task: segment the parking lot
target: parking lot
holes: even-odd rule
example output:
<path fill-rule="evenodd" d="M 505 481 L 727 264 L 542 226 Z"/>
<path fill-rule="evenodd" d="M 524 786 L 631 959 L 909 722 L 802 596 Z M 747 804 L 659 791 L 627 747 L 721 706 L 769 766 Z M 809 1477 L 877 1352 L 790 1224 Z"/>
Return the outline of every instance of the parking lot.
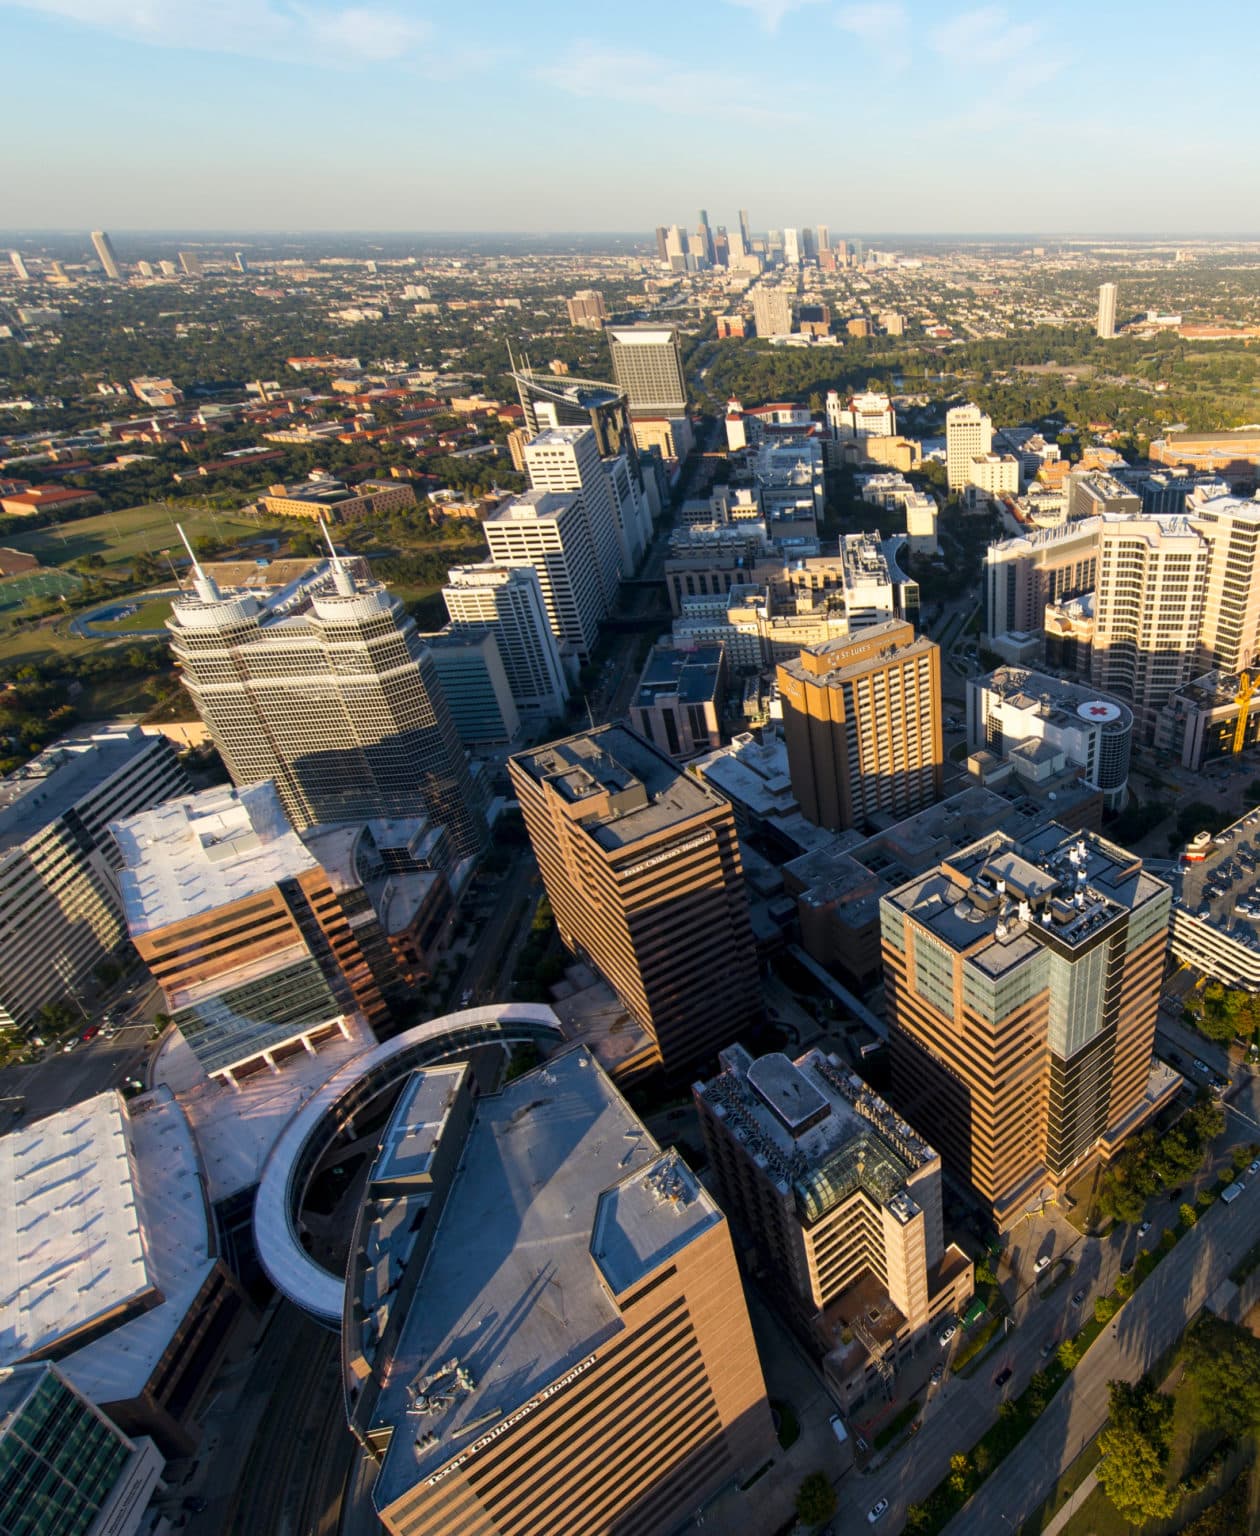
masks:
<path fill-rule="evenodd" d="M 1260 924 L 1260 810 L 1253 810 L 1243 819 L 1214 837 L 1206 845 L 1206 858 L 1191 862 L 1169 876 L 1183 904 L 1198 916 L 1211 919 L 1227 927 L 1239 937 L 1248 934 L 1255 938 Z"/>

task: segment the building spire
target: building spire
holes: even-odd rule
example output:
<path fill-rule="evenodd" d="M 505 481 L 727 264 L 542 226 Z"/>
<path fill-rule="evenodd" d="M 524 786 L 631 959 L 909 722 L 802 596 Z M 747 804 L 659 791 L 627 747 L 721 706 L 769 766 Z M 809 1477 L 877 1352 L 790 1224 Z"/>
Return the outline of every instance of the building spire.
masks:
<path fill-rule="evenodd" d="M 338 594 L 344 596 L 353 596 L 356 592 L 354 578 L 341 559 L 334 546 L 328 526 L 321 515 L 319 523 L 329 549 L 335 588 Z"/>
<path fill-rule="evenodd" d="M 217 602 L 221 600 L 221 594 L 214 580 L 206 574 L 196 557 L 189 540 L 182 525 L 176 524 L 177 530 L 191 561 L 194 588 L 199 599 L 207 603 Z"/>

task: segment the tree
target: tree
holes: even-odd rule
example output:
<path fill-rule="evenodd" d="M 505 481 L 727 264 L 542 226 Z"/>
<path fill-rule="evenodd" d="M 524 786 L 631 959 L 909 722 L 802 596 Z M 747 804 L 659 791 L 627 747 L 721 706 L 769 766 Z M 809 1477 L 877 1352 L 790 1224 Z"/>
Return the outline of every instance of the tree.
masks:
<path fill-rule="evenodd" d="M 1185 1349 L 1185 1368 L 1199 1388 L 1205 1414 L 1212 1426 L 1230 1435 L 1241 1436 L 1260 1424 L 1260 1342 L 1247 1330 L 1205 1314 L 1189 1333 Z"/>
<path fill-rule="evenodd" d="M 1156 1391 L 1146 1377 L 1134 1384 L 1117 1380 L 1109 1383 L 1110 1426 L 1098 1439 L 1103 1458 L 1097 1470 L 1098 1479 L 1112 1505 L 1131 1524 L 1142 1525 L 1153 1519 L 1167 1518 L 1177 1506 L 1177 1494 L 1166 1486 L 1165 1470 L 1171 1438 L 1173 1399 Z"/>
<path fill-rule="evenodd" d="M 1080 1351 L 1074 1340 L 1067 1339 L 1058 1346 L 1057 1359 L 1065 1371 L 1071 1371 L 1079 1363 Z"/>
<path fill-rule="evenodd" d="M 1179 1207 L 1179 1214 L 1182 1225 L 1187 1229 L 1193 1226 L 1197 1220 L 1197 1213 L 1194 1206 L 1186 1202 L 1182 1202 Z"/>
<path fill-rule="evenodd" d="M 1094 1311 L 1095 1319 L 1101 1324 L 1105 1324 L 1113 1318 L 1118 1310 L 1120 1303 L 1114 1296 L 1099 1296 L 1094 1303 Z"/>
<path fill-rule="evenodd" d="M 970 1457 L 964 1453 L 956 1453 L 950 1457 L 951 1471 L 949 1481 L 950 1488 L 957 1495 L 964 1498 L 969 1495 L 973 1478 L 973 1467 Z"/>
<path fill-rule="evenodd" d="M 825 1473 L 819 1471 L 810 1474 L 804 1479 L 797 1493 L 795 1504 L 798 1517 L 808 1525 L 821 1525 L 834 1514 L 837 1503 L 835 1492 Z"/>

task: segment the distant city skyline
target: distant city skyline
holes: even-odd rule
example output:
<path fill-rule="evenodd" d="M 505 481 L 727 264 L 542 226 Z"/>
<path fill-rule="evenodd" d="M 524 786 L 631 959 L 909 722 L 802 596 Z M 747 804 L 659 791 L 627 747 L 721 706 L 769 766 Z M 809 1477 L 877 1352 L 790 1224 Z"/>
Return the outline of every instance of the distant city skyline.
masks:
<path fill-rule="evenodd" d="M 1260 42 L 1260 19 L 1233 3 L 1196 29 L 1169 3 L 1098 10 L 1075 1 L 1052 22 L 994 5 L 941 9 L 911 0 L 715 0 L 682 10 L 655 0 L 636 5 L 634 40 L 627 43 L 617 14 L 562 4 L 538 13 L 490 2 L 464 17 L 434 8 L 222 0 L 196 7 L 135 7 L 120 0 L 1 0 L 13 120 L 40 124 L 38 149 L 5 165 L 6 223 L 18 228 L 472 231 L 645 231 L 707 211 L 712 227 L 738 228 L 738 209 L 749 207 L 753 229 L 828 223 L 837 239 L 850 230 L 928 231 L 946 236 L 993 228 L 1150 234 L 1150 201 L 1121 196 L 1122 167 L 1155 166 L 1179 234 L 1217 234 L 1246 214 L 1236 196 L 1252 170 L 1247 95 L 1215 84 Z M 389 124 L 378 135 L 337 115 L 348 88 L 390 100 Z M 543 132 L 557 118 L 592 131 L 557 130 L 556 152 L 537 164 L 512 151 L 521 133 Z M 701 172 L 676 152 L 679 135 L 705 134 L 724 147 Z M 832 112 L 816 92 L 819 54 L 845 109 Z M 879 134 L 879 155 L 852 154 L 853 136 Z M 58 113 L 46 113 L 47 80 L 59 83 Z M 621 142 L 621 173 L 607 175 Z"/>

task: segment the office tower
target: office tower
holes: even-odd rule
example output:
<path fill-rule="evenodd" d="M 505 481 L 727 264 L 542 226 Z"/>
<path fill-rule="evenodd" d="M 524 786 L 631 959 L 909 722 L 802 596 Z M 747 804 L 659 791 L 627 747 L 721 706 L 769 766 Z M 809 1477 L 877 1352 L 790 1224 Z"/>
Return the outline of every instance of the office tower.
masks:
<path fill-rule="evenodd" d="M 447 831 L 441 861 L 453 863 L 479 852 L 486 832 L 464 757 L 430 657 L 400 602 L 380 582 L 358 581 L 336 556 L 296 584 L 268 596 L 247 592 L 222 594 L 193 561 L 195 592 L 176 598 L 167 625 L 184 684 L 238 788 L 273 778 L 288 817 L 299 831 L 316 823 L 422 816 Z"/>
<path fill-rule="evenodd" d="M 599 453 L 602 459 L 624 454 L 637 481 L 642 480 L 625 393 L 614 384 L 562 375 L 540 374 L 525 366 L 511 370 L 525 419 L 527 441 L 551 426 L 589 425 L 595 434 Z"/>
<path fill-rule="evenodd" d="M 697 232 L 702 238 L 704 249 L 704 254 L 711 266 L 715 260 L 714 240 L 708 217 L 707 210 L 701 209 L 698 216 L 698 227 Z"/>
<path fill-rule="evenodd" d="M 739 230 L 731 231 L 728 237 L 728 265 L 733 269 L 741 268 L 748 250 L 742 234 Z"/>
<path fill-rule="evenodd" d="M 614 381 L 627 397 L 631 418 L 658 417 L 685 417 L 687 412 L 687 392 L 677 328 L 671 326 L 640 325 L 607 327 Z"/>
<path fill-rule="evenodd" d="M 15 277 L 20 281 L 29 281 L 29 274 L 24 259 L 19 251 L 12 249 L 9 253 L 10 264 Z"/>
<path fill-rule="evenodd" d="M 1042 629 L 1045 608 L 1092 591 L 1096 581 L 1100 521 L 1092 519 L 1041 530 L 989 544 L 985 559 L 983 637 L 988 641 L 1008 632 L 1033 633 Z"/>
<path fill-rule="evenodd" d="M 797 660 L 779 663 L 778 678 L 792 787 L 805 817 L 816 824 L 836 831 L 864 825 L 880 814 L 906 817 L 940 797 L 942 775 L 940 651 L 933 641 L 915 637 L 911 624 L 890 619 L 864 629 L 857 638 L 830 641 L 803 650 Z"/>
<path fill-rule="evenodd" d="M 816 261 L 818 254 L 818 248 L 815 231 L 809 227 L 803 227 L 800 232 L 800 247 L 801 255 L 804 261 Z"/>
<path fill-rule="evenodd" d="M 751 296 L 756 333 L 760 337 L 791 334 L 793 326 L 793 298 L 788 290 L 776 287 L 767 287 L 764 282 L 754 288 Z"/>
<path fill-rule="evenodd" d="M 133 728 L 108 732 L 48 749 L 0 781 L 0 1026 L 34 1032 L 42 1007 L 68 997 L 92 999 L 96 992 L 95 970 L 125 942 L 126 932 L 116 875 L 119 855 L 107 828 L 115 817 L 131 814 L 188 788 L 186 776 L 168 740 Z"/>
<path fill-rule="evenodd" d="M 970 483 L 972 461 L 975 457 L 988 454 L 992 446 L 992 420 L 972 403 L 947 410 L 946 417 L 947 482 L 950 490 L 960 490 Z"/>
<path fill-rule="evenodd" d="M 801 246 L 799 232 L 796 228 L 788 228 L 783 231 L 783 252 L 785 265 L 792 266 L 799 266 L 801 261 Z"/>
<path fill-rule="evenodd" d="M 681 649 L 666 639 L 651 647 L 628 711 L 629 721 L 637 731 L 680 763 L 720 747 L 722 742 L 721 721 L 728 678 L 723 647 L 715 645 Z"/>
<path fill-rule="evenodd" d="M 1210 562 L 1196 664 L 1198 671 L 1218 670 L 1235 674 L 1260 660 L 1260 500 L 1207 493 L 1192 495 L 1185 506 L 1192 526 L 1210 546 Z"/>
<path fill-rule="evenodd" d="M 839 1389 L 848 1408 L 873 1386 L 877 1360 L 892 1370 L 909 1358 L 940 1318 L 959 1313 L 974 1291 L 973 1265 L 956 1245 L 944 1245 L 940 1155 L 837 1057 L 812 1048 L 794 1061 L 778 1052 L 754 1058 L 742 1045 L 732 1045 L 719 1054 L 720 1074 L 692 1089 L 719 1201 L 741 1236 L 752 1243 L 759 1277 L 783 1300 L 798 1327 L 824 1348 L 827 1383 Z"/>
<path fill-rule="evenodd" d="M 1182 1080 L 1151 1063 L 1172 893 L 1132 855 L 1091 833 L 1070 833 L 1052 823 L 1019 842 L 995 832 L 881 898 L 883 957 L 891 1034 L 892 1100 L 912 1124 L 931 1126 L 947 1171 L 971 1186 L 1003 1230 L 1022 1217 L 1025 1208 L 1060 1190 L 1097 1157 L 1111 1158 L 1125 1137 L 1174 1095 Z"/>
<path fill-rule="evenodd" d="M 818 224 L 816 230 L 817 242 L 817 246 L 819 253 L 830 250 L 830 242 L 829 227 L 825 224 Z"/>
<path fill-rule="evenodd" d="M 967 740 L 972 751 L 987 750 L 1004 759 L 1018 752 L 1021 768 L 1032 780 L 1048 779 L 1069 766 L 1080 769 L 1085 784 L 1102 792 L 1107 810 L 1118 811 L 1125 807 L 1134 718 L 1131 709 L 1121 701 L 1101 698 L 1093 688 L 1020 667 L 1006 666 L 967 682 Z"/>
<path fill-rule="evenodd" d="M 738 215 L 740 236 L 743 243 L 744 251 L 749 252 L 753 249 L 748 211 L 740 208 Z"/>
<path fill-rule="evenodd" d="M 1020 488 L 1020 471 L 1019 462 L 1013 454 L 987 453 L 974 455 L 971 461 L 968 484 L 990 496 L 1016 496 Z"/>
<path fill-rule="evenodd" d="M 391 1314 L 361 1384 L 372 1408 L 371 1451 L 380 1462 L 371 1497 L 390 1536 L 447 1536 L 454 1531 L 512 1536 L 588 1532 L 669 1536 L 720 1490 L 746 1481 L 774 1455 L 775 1440 L 763 1381 L 726 1218 L 676 1152 L 663 1152 L 591 1055 L 578 1045 L 475 1101 L 474 1119 L 449 1067 L 424 1074 L 433 1086 L 413 1113 L 432 1152 L 422 1170 L 442 1217 L 426 1247 L 401 1271 L 407 1298 L 377 1289 L 383 1274 L 373 1255 L 396 1244 L 384 1219 L 370 1225 L 356 1272 L 373 1282 L 362 1316 Z M 378 1201 L 411 1229 L 415 1221 L 401 1194 L 375 1184 Z M 416 1158 L 393 1154 L 391 1143 L 377 1160 L 411 1175 Z"/>
<path fill-rule="evenodd" d="M 57 1366 L 47 1363 L 27 1363 L 7 1368 L 0 1376 L 0 1529 L 12 1536 L 78 1535 L 98 1531 L 133 1536 L 164 1468 L 165 1460 L 149 1440 L 138 1444 L 127 1437 L 72 1384 Z"/>
<path fill-rule="evenodd" d="M 719 225 L 714 236 L 714 258 L 716 263 L 724 267 L 730 267 L 730 238 L 726 226 Z"/>
<path fill-rule="evenodd" d="M 600 330 L 608 316 L 602 293 L 595 290 L 582 290 L 566 302 L 570 326 Z"/>
<path fill-rule="evenodd" d="M 109 236 L 105 231 L 92 231 L 91 242 L 106 276 L 110 280 L 121 280 L 122 273 Z"/>
<path fill-rule="evenodd" d="M 555 634 L 551 629 L 538 573 L 531 565 L 509 566 L 487 562 L 480 565 L 455 567 L 448 571 L 443 595 L 453 630 L 488 628 L 493 631 L 514 703 L 531 727 L 563 716 L 570 692 Z"/>
<path fill-rule="evenodd" d="M 562 652 L 579 659 L 588 659 L 598 638 L 599 624 L 608 611 L 601 585 L 601 565 L 583 501 L 579 494 L 531 490 L 499 507 L 483 524 L 492 562 L 502 566 L 530 566 L 536 573 L 552 633 L 560 643 Z"/>
<path fill-rule="evenodd" d="M 194 278 L 202 277 L 204 269 L 200 257 L 191 252 L 179 251 L 177 255 L 180 269 L 183 275 Z"/>
<path fill-rule="evenodd" d="M 177 276 L 179 269 L 175 263 L 167 259 L 163 259 L 159 263 L 160 270 L 163 277 L 173 278 Z"/>
<path fill-rule="evenodd" d="M 1109 282 L 1100 286 L 1098 296 L 1098 306 L 1096 332 L 1099 339 L 1113 339 L 1115 335 L 1117 295 L 1117 285 Z"/>
<path fill-rule="evenodd" d="M 621 576 L 632 568 L 630 542 L 618 519 L 618 512 L 600 457 L 594 432 L 589 427 L 563 426 L 538 433 L 524 449 L 526 473 L 532 490 L 559 493 L 576 493 L 582 499 L 596 560 L 596 573 L 605 612 L 611 611 L 617 600 Z"/>
<path fill-rule="evenodd" d="M 345 1019 L 357 1011 L 377 1031 L 389 1021 L 379 982 L 360 943 L 364 917 L 342 900 L 329 873 L 313 857 L 286 818 L 273 782 L 236 789 L 226 785 L 177 799 L 113 824 L 123 863 L 120 880 L 130 938 L 164 993 L 165 1006 L 205 1072 L 229 1082 L 300 1047 L 310 1051 L 320 1040 L 347 1033 Z"/>
<path fill-rule="evenodd" d="M 1198 665 L 1198 639 L 1204 628 L 1212 546 L 1187 518 L 1106 518 L 1100 519 L 1090 677 L 1094 686 L 1132 704 L 1142 738 L 1149 741 L 1157 711 L 1203 667 Z"/>
<path fill-rule="evenodd" d="M 657 226 L 655 232 L 657 259 L 663 264 L 668 265 L 669 261 L 668 239 L 669 229 L 665 226 Z"/>
<path fill-rule="evenodd" d="M 249 269 L 247 260 L 242 252 L 236 251 L 233 257 L 233 265 L 236 272 L 240 274 L 246 274 Z"/>
<path fill-rule="evenodd" d="M 499 747 L 516 742 L 522 724 L 498 649 L 496 634 L 492 628 L 462 627 L 424 636 L 461 743 L 472 750 Z"/>
<path fill-rule="evenodd" d="M 687 238 L 679 225 L 675 224 L 669 228 L 666 239 L 666 259 L 673 270 L 679 271 L 686 270 Z"/>
<path fill-rule="evenodd" d="M 653 535 L 653 522 L 647 484 L 639 471 L 637 455 L 632 459 L 628 452 L 601 459 L 601 464 L 611 493 L 619 534 L 625 545 L 624 573 L 630 577 L 637 571 Z"/>
<path fill-rule="evenodd" d="M 728 801 L 678 768 L 665 753 L 628 729 L 610 724 L 512 757 L 509 770 L 561 938 L 569 950 L 587 957 L 615 989 L 624 1007 L 652 1037 L 665 1072 L 673 1079 L 739 1035 L 760 1014 L 755 955 L 733 816 Z"/>

